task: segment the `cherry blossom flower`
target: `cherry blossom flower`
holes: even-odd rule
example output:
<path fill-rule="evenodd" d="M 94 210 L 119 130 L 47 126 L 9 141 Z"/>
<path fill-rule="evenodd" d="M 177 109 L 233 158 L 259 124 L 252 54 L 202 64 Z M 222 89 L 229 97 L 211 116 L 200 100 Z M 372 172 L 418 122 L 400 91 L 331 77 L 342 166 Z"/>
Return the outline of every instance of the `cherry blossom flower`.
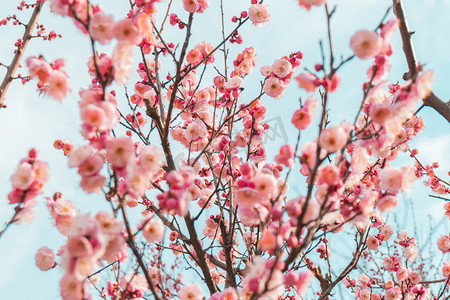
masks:
<path fill-rule="evenodd" d="M 117 40 L 123 44 L 127 44 L 136 45 L 140 43 L 142 39 L 142 36 L 138 29 L 133 23 L 130 19 L 126 18 L 114 24 L 113 30 L 114 34 L 114 36 Z"/>
<path fill-rule="evenodd" d="M 251 5 L 248 11 L 248 14 L 249 18 L 253 25 L 257 25 L 267 23 L 270 19 L 270 15 L 269 10 L 266 4 L 255 4 Z"/>
<path fill-rule="evenodd" d="M 331 127 L 324 129 L 321 133 L 319 137 L 319 143 L 320 147 L 324 149 L 329 153 L 333 153 L 337 151 L 342 149 L 346 144 L 349 136 L 346 130 L 341 126 L 337 126 L 335 127 Z"/>
<path fill-rule="evenodd" d="M 134 154 L 134 147 L 133 143 L 131 139 L 126 137 L 122 137 L 118 138 L 113 138 L 107 141 L 105 147 L 106 145 L 107 157 L 108 161 L 115 166 L 121 168 L 125 166 L 130 160 Z"/>
<path fill-rule="evenodd" d="M 350 46 L 356 56 L 362 59 L 367 59 L 375 57 L 381 49 L 381 39 L 376 32 L 365 30 L 360 30 L 355 33 L 352 37 L 350 41 Z"/>
<path fill-rule="evenodd" d="M 302 73 L 295 78 L 297 80 L 298 84 L 299 87 L 304 89 L 308 92 L 314 92 L 317 88 L 317 86 L 315 84 L 316 77 L 311 73 Z"/>
<path fill-rule="evenodd" d="M 142 229 L 142 233 L 145 239 L 149 242 L 161 242 L 164 236 L 164 225 L 161 220 L 158 219 L 154 217 L 147 222 L 147 221 L 143 221 L 146 223 Z"/>
<path fill-rule="evenodd" d="M 113 32 L 114 24 L 114 20 L 112 15 L 106 15 L 102 12 L 96 12 L 91 18 L 89 25 L 89 31 L 93 39 L 97 41 L 101 44 L 107 44 L 111 41 L 114 36 L 114 30 Z"/>
<path fill-rule="evenodd" d="M 13 186 L 14 187 L 23 190 L 27 190 L 31 185 L 35 179 L 36 176 L 32 166 L 27 163 L 23 163 L 18 166 L 18 167 L 16 171 L 11 177 L 11 182 Z"/>
<path fill-rule="evenodd" d="M 283 95 L 286 88 L 286 86 L 283 81 L 275 77 L 269 77 L 265 82 L 264 87 L 264 91 L 267 95 L 276 99 L 280 99 Z"/>
<path fill-rule="evenodd" d="M 181 288 L 179 294 L 178 292 L 178 297 L 182 300 L 202 300 L 203 298 L 203 292 L 201 288 L 198 284 L 191 284 L 193 285 L 188 285 Z"/>
<path fill-rule="evenodd" d="M 46 247 L 42 247 L 40 248 L 39 248 L 35 256 L 35 261 L 36 265 L 40 270 L 45 271 L 46 271 L 55 267 L 55 259 L 53 251 L 50 248 Z"/>
<path fill-rule="evenodd" d="M 271 67 L 271 70 L 277 77 L 282 78 L 286 76 L 291 73 L 292 69 L 292 66 L 290 62 L 286 59 L 282 58 L 282 59 L 275 60 Z"/>
<path fill-rule="evenodd" d="M 70 91 L 69 83 L 67 74 L 65 72 L 58 70 L 53 70 L 49 77 L 47 82 L 48 86 L 47 91 L 48 94 L 60 102 L 63 100 Z"/>
<path fill-rule="evenodd" d="M 327 0 L 299 0 L 299 2 L 300 6 L 304 7 L 306 10 L 310 10 L 312 6 L 319 6 L 327 3 Z"/>

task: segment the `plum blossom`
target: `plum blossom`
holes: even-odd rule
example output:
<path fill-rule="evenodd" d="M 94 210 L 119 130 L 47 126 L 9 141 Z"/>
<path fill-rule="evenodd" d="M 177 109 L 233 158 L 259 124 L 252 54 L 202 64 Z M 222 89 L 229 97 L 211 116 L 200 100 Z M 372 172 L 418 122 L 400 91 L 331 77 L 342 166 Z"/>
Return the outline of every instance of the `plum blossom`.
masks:
<path fill-rule="evenodd" d="M 142 36 L 137 27 L 133 23 L 130 19 L 127 18 L 122 20 L 115 23 L 113 28 L 114 36 L 119 42 L 119 43 L 123 43 L 127 44 L 136 45 L 140 43 L 142 39 Z"/>
<path fill-rule="evenodd" d="M 133 143 L 131 139 L 126 137 L 122 137 L 118 138 L 113 138 L 107 141 L 105 147 L 106 145 L 106 153 L 108 161 L 115 166 L 119 168 L 125 167 L 126 165 L 131 159 L 135 152 Z"/>
<path fill-rule="evenodd" d="M 146 224 L 142 228 L 142 233 L 145 239 L 149 242 L 161 242 L 164 236 L 164 225 L 161 220 L 158 219 L 154 217 L 152 219 L 142 221 Z"/>
<path fill-rule="evenodd" d="M 267 23 L 270 19 L 270 15 L 268 7 L 266 4 L 255 4 L 251 5 L 248 11 L 248 14 L 249 18 L 253 25 L 257 25 Z"/>
<path fill-rule="evenodd" d="M 114 27 L 114 20 L 112 15 L 106 15 L 102 12 L 96 12 L 91 18 L 89 25 L 89 31 L 93 39 L 97 41 L 101 44 L 107 44 L 111 41 L 114 36 L 113 25 Z"/>
<path fill-rule="evenodd" d="M 201 287 L 197 284 L 191 284 L 193 285 L 189 285 L 182 287 L 178 294 L 178 297 L 182 300 L 202 300 L 203 298 L 203 292 Z"/>
<path fill-rule="evenodd" d="M 36 265 L 40 270 L 45 271 L 49 270 L 55 266 L 55 259 L 53 251 L 50 248 L 46 247 L 42 247 L 40 248 L 39 248 L 35 256 L 35 261 Z"/>
<path fill-rule="evenodd" d="M 14 188 L 17 188 L 23 190 L 27 190 L 31 185 L 35 179 L 35 173 L 32 166 L 28 163 L 23 163 L 18 166 L 18 167 L 16 171 L 11 177 L 11 182 Z"/>
<path fill-rule="evenodd" d="M 264 92 L 269 96 L 276 99 L 280 99 L 283 95 L 286 88 L 286 86 L 284 82 L 276 77 L 270 77 L 265 81 L 264 88 Z"/>
<path fill-rule="evenodd" d="M 319 137 L 319 143 L 320 147 L 324 149 L 329 153 L 333 153 L 337 151 L 342 149 L 346 144 L 349 137 L 347 130 L 342 126 L 338 126 L 334 127 L 325 128 L 321 133 Z"/>
<path fill-rule="evenodd" d="M 114 78 L 118 84 L 122 85 L 126 83 L 131 74 L 131 65 L 133 61 L 133 44 L 125 42 L 119 42 L 116 46 L 113 53 L 112 62 L 114 69 Z"/>
<path fill-rule="evenodd" d="M 376 32 L 365 30 L 360 30 L 355 33 L 352 37 L 350 41 L 350 46 L 356 56 L 362 59 L 367 59 L 375 57 L 381 49 L 382 43 L 381 39 Z"/>
<path fill-rule="evenodd" d="M 291 73 L 292 69 L 292 66 L 290 62 L 286 59 L 282 58 L 282 59 L 275 60 L 271 67 L 271 70 L 277 77 L 282 78 L 286 76 Z"/>
<path fill-rule="evenodd" d="M 317 84 L 316 86 L 315 82 L 317 78 L 311 73 L 301 73 L 295 78 L 297 81 L 299 87 L 304 89 L 308 92 L 314 92 L 317 88 Z"/>
<path fill-rule="evenodd" d="M 307 10 L 310 10 L 312 6 L 319 6 L 327 3 L 327 0 L 299 0 L 299 5 L 303 7 Z"/>
<path fill-rule="evenodd" d="M 448 235 L 442 235 L 438 238 L 437 243 L 437 245 L 440 251 L 445 254 L 446 253 L 450 252 L 450 236 Z"/>

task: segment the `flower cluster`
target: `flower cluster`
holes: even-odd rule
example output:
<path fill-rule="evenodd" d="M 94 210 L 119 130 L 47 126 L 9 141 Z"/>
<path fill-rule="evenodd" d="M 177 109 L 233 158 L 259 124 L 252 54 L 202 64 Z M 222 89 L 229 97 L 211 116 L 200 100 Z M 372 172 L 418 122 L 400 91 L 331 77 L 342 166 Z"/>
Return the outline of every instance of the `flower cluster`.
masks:
<path fill-rule="evenodd" d="M 33 213 L 32 209 L 36 202 L 36 197 L 43 192 L 43 187 L 49 176 L 49 171 L 47 163 L 37 159 L 38 152 L 33 147 L 29 152 L 27 157 L 21 160 L 17 168 L 17 169 L 11 177 L 12 190 L 8 195 L 9 204 L 17 204 L 16 213 L 11 222 L 12 223 L 28 217 Z"/>
<path fill-rule="evenodd" d="M 303 55 L 300 51 L 289 55 L 289 57 L 284 57 L 275 61 L 271 66 L 263 66 L 261 69 L 261 74 L 266 77 L 264 85 L 264 91 L 267 95 L 276 99 L 280 99 L 283 95 L 287 86 L 290 82 L 292 78 L 294 72 L 297 67 L 300 66 Z"/>
<path fill-rule="evenodd" d="M 68 76 L 68 74 L 62 70 L 65 64 L 64 60 L 60 59 L 56 60 L 55 63 L 51 64 L 47 63 L 42 57 L 37 58 L 33 56 L 27 58 L 26 63 L 29 69 L 29 73 L 31 78 L 37 77 L 39 81 L 37 85 L 40 93 L 48 94 L 49 95 L 60 102 L 63 100 L 70 91 Z"/>

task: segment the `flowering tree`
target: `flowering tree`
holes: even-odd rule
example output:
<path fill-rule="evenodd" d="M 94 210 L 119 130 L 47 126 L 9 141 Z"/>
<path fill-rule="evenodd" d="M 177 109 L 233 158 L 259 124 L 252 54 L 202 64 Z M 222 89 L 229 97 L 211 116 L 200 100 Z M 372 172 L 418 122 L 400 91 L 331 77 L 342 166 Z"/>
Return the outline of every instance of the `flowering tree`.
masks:
<path fill-rule="evenodd" d="M 339 59 L 333 44 L 332 23 L 337 8 L 325 0 L 300 0 L 299 5 L 306 10 L 324 10 L 327 44 L 320 42 L 321 60 L 313 66 L 301 66 L 304 55 L 300 49 L 291 53 L 280 53 L 279 58 L 259 67 L 259 78 L 250 76 L 256 66 L 256 49 L 246 44 L 240 29 L 270 22 L 271 15 L 268 4 L 256 0 L 248 1 L 246 10 L 227 15 L 226 1 L 214 3 L 220 10 L 221 34 L 218 43 L 207 42 L 193 43 L 192 36 L 196 20 L 211 10 L 208 0 L 129 0 L 129 9 L 116 21 L 107 8 L 85 0 L 50 0 L 50 10 L 73 23 L 89 42 L 91 55 L 85 58 L 91 81 L 78 91 L 82 144 L 74 145 L 63 137 L 52 145 L 67 157 L 68 166 L 77 170 L 84 193 L 93 193 L 108 204 L 108 209 L 89 214 L 78 209 L 76 202 L 65 199 L 62 191 L 46 196 L 46 202 L 55 227 L 67 239 L 59 249 L 39 248 L 35 257 L 37 267 L 42 270 L 61 269 L 60 294 L 63 299 L 302 299 L 306 298 L 331 299 L 339 285 L 346 287 L 345 295 L 361 299 L 425 299 L 448 297 L 450 262 L 442 262 L 436 275 L 421 254 L 416 238 L 403 230 L 395 234 L 386 217 L 415 180 L 423 180 L 440 201 L 447 200 L 450 183 L 434 174 L 438 164 L 421 164 L 418 151 L 408 145 L 424 128 L 419 110 L 428 105 L 450 123 L 450 106 L 431 91 L 433 72 L 417 62 L 402 2 L 394 0 L 392 6 L 373 28 L 356 30 L 348 42 L 353 54 Z M 43 56 L 30 56 L 23 60 L 29 75 L 14 77 L 29 41 L 34 37 L 51 40 L 59 36 L 53 31 L 46 35 L 44 26 L 37 23 L 44 1 L 28 4 L 22 1 L 18 9 L 34 10 L 29 23 L 23 23 L 14 15 L 1 22 L 25 26 L 24 36 L 17 42 L 14 57 L 7 70 L 0 92 L 1 113 L 7 114 L 5 92 L 16 77 L 29 84 L 37 81 L 38 92 L 62 102 L 71 91 L 64 60 L 46 61 Z M 38 152 L 34 147 L 20 163 L 11 178 L 12 188 L 7 198 L 14 210 L 0 237 L 15 223 L 28 218 L 50 175 L 47 164 L 38 158 Z M 280 100 L 294 78 L 299 100 L 286 115 L 299 133 L 294 144 L 283 144 L 274 158 L 267 154 L 263 138 L 270 126 L 265 120 L 267 102 Z M 365 79 L 361 79 L 362 95 L 353 115 L 344 120 L 332 120 L 329 116 L 330 101 L 341 84 L 340 69 L 359 60 L 371 61 Z M 390 60 L 394 53 L 390 43 L 395 31 L 400 32 L 408 68 L 402 82 L 389 82 Z M 341 265 L 331 266 L 332 242 L 344 234 L 344 229 L 353 234 L 354 249 L 350 259 Z M 450 252 L 450 235 L 442 235 L 433 245 L 435 251 Z M 396 159 L 404 151 L 414 160 L 411 165 L 396 167 Z M 303 192 L 296 194 L 288 189 L 299 183 L 291 178 L 302 178 L 307 183 Z M 307 130 L 314 131 L 315 138 L 306 142 L 302 136 Z"/>

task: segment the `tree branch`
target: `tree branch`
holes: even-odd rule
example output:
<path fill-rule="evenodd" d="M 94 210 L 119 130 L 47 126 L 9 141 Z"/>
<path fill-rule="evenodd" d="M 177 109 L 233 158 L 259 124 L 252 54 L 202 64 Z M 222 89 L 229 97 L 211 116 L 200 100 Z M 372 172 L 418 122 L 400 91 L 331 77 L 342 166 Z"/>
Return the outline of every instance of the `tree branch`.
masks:
<path fill-rule="evenodd" d="M 28 44 L 32 37 L 32 33 L 37 23 L 38 17 L 42 8 L 45 2 L 41 2 L 37 3 L 29 22 L 25 27 L 25 31 L 23 35 L 22 40 L 23 41 L 22 46 L 17 48 L 16 52 L 12 61 L 8 68 L 7 72 L 0 87 L 0 108 L 6 108 L 6 105 L 4 103 L 5 99 L 5 95 L 8 88 L 13 79 L 14 75 L 20 64 L 21 59 Z"/>
<path fill-rule="evenodd" d="M 405 11 L 401 0 L 393 0 L 394 12 L 399 21 L 399 29 L 401 34 L 403 49 L 407 62 L 409 70 L 409 78 L 413 78 L 418 72 L 418 65 L 411 37 L 411 32 L 408 25 L 406 18 Z M 432 108 L 442 116 L 450 123 L 450 102 L 445 102 L 437 96 L 432 92 L 431 92 L 429 96 L 424 99 L 423 100 L 424 105 Z"/>

